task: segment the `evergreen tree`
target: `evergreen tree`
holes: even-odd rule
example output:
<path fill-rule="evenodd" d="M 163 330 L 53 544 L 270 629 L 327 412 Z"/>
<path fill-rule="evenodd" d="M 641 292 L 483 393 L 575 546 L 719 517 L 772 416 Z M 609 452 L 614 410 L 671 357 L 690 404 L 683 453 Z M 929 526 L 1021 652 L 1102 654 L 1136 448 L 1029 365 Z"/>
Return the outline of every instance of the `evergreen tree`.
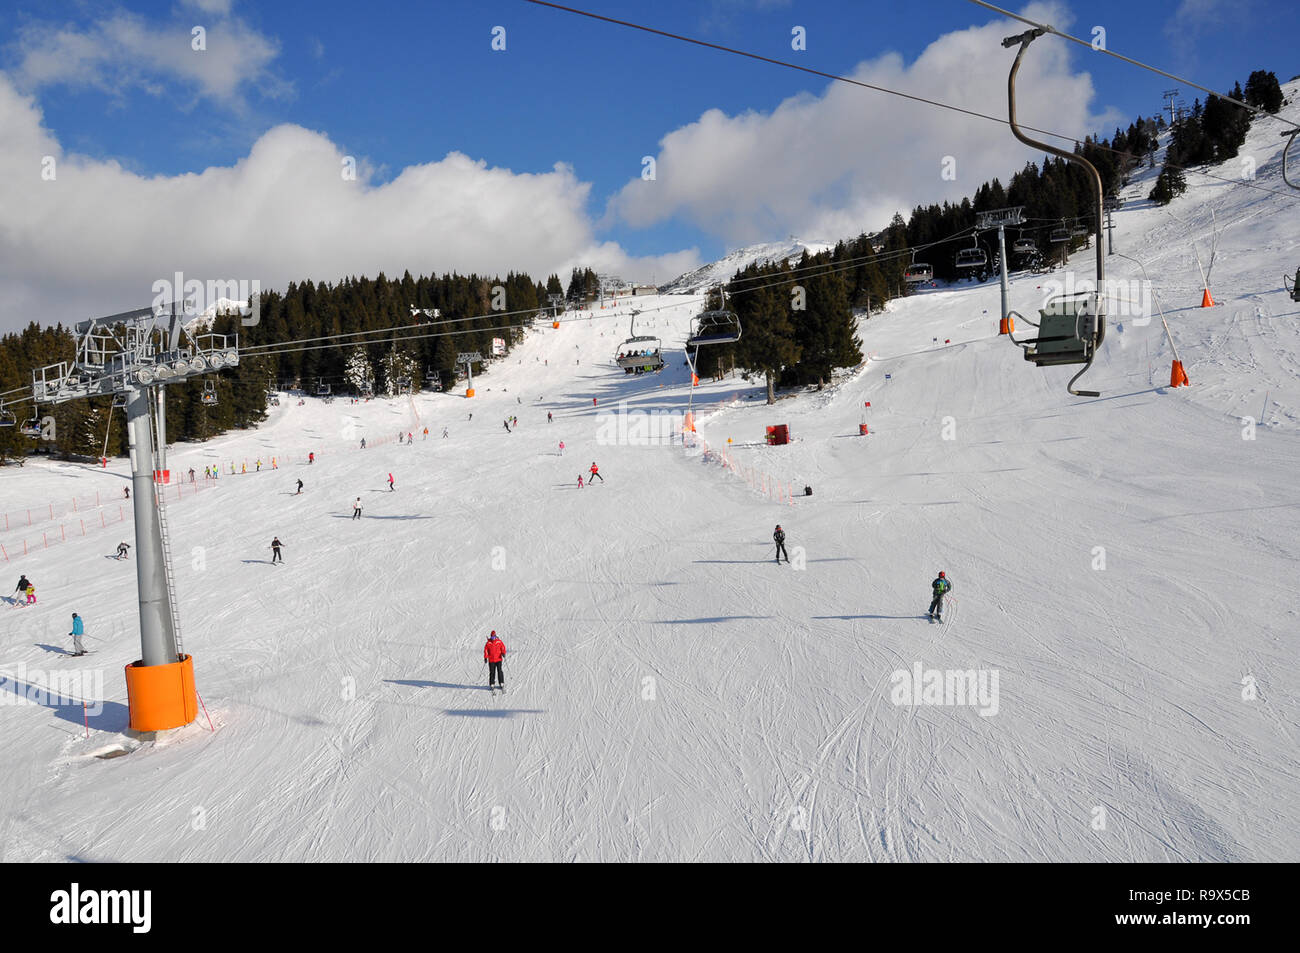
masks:
<path fill-rule="evenodd" d="M 1271 114 L 1276 114 L 1284 103 L 1283 94 L 1277 78 L 1273 72 L 1260 70 L 1251 73 L 1246 84 L 1244 94 L 1244 101 Z"/>

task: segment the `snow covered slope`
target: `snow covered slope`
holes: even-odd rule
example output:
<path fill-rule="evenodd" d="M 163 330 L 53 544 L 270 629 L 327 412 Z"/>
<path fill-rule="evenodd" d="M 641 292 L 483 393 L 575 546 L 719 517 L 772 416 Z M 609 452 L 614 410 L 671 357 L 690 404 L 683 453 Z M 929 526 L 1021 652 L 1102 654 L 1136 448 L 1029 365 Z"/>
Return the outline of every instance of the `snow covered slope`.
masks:
<path fill-rule="evenodd" d="M 1088 382 L 1104 394 L 1086 401 L 1065 394 L 1070 368 L 1034 369 L 996 330 L 996 285 L 920 293 L 860 327 L 869 362 L 828 389 L 763 405 L 759 389 L 737 378 L 704 383 L 694 397 L 701 436 L 745 466 L 815 492 L 782 505 L 697 451 L 663 443 L 609 442 L 608 411 L 683 411 L 689 394 L 680 346 L 699 297 L 638 298 L 637 332 L 662 335 L 670 366 L 658 377 L 625 376 L 610 364 L 627 327 L 623 307 L 541 328 L 476 383 L 478 397 L 432 395 L 360 405 L 284 400 L 263 428 L 172 450 L 173 471 L 217 463 L 227 470 L 214 488 L 169 503 L 184 638 L 211 718 L 152 742 L 128 739 L 122 666 L 137 657 L 133 565 L 107 558 L 119 538 L 110 528 L 15 557 L 13 544 L 36 529 L 0 532 L 11 576 L 30 574 L 40 605 L 0 610 L 0 661 L 32 671 L 102 671 L 108 702 L 84 738 L 81 705 L 6 705 L 0 713 L 0 860 L 1295 860 L 1300 856 L 1294 569 L 1300 553 L 1299 311 L 1279 282 L 1300 263 L 1294 201 L 1189 177 L 1190 192 L 1165 212 L 1134 198 L 1117 216 L 1116 249 L 1145 260 L 1193 386 L 1167 389 L 1170 355 L 1159 321 L 1118 319 Z M 58 463 L 0 470 L 0 510 L 12 513 L 69 497 L 121 494 L 123 461 L 105 470 Z M 898 704 L 914 668 L 973 671 L 998 693 L 979 704 Z M 508 695 L 488 695 L 481 651 L 490 628 L 506 640 Z M 1274 130 L 1262 126 L 1248 140 L 1262 186 L 1282 188 Z M 1193 243 L 1207 251 L 1212 217 L 1222 231 L 1210 286 L 1220 306 L 1203 310 Z M 943 568 L 955 584 L 943 625 L 926 621 L 930 581 Z M 1030 314 L 1050 276 L 1016 278 L 1011 305 Z M 85 616 L 92 656 L 64 656 L 71 611 Z M 772 526 L 785 527 L 793 565 L 772 563 Z M 794 443 L 763 447 L 764 425 L 789 423 Z M 596 460 L 607 482 L 579 490 L 575 478 Z M 271 535 L 285 541 L 286 565 L 268 565 Z M 1138 267 L 1111 257 L 1114 279 L 1141 278 Z M 262 457 L 262 472 L 229 475 L 231 463 Z M 1071 263 L 1090 277 L 1090 251 Z M 348 519 L 358 494 L 366 517 Z"/>
<path fill-rule="evenodd" d="M 806 250 L 811 256 L 834 248 L 835 242 L 813 241 L 803 241 L 792 236 L 788 241 L 760 243 L 734 250 L 721 259 L 704 265 L 680 276 L 660 288 L 664 294 L 681 294 L 700 293 L 731 280 L 737 272 L 753 264 L 761 264 L 786 260 L 797 261 Z"/>

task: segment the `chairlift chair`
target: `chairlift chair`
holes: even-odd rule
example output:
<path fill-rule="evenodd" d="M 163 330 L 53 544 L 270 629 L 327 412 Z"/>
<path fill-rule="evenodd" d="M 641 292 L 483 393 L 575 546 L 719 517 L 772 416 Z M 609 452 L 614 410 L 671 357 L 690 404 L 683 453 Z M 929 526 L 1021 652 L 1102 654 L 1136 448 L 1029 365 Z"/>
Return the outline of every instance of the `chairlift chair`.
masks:
<path fill-rule="evenodd" d="M 1093 291 L 1053 296 L 1041 311 L 1037 326 L 1016 312 L 1010 314 L 1037 328 L 1037 337 L 1019 340 L 1008 334 L 1012 342 L 1023 349 L 1025 359 L 1040 367 L 1083 363 L 1084 367 L 1070 380 L 1067 390 L 1076 396 L 1099 396 L 1099 392 L 1075 390 L 1074 384 L 1091 366 L 1105 335 L 1105 320 L 1102 297 Z"/>
<path fill-rule="evenodd" d="M 318 386 L 316 390 L 316 395 L 319 397 L 328 397 L 331 393 L 331 386 L 323 381 L 318 381 Z"/>
<path fill-rule="evenodd" d="M 686 347 L 695 347 L 731 343 L 741 339 L 741 323 L 736 313 L 726 310 L 704 311 L 693 320 L 691 332 L 686 342 Z"/>
<path fill-rule="evenodd" d="M 204 382 L 204 389 L 201 395 L 201 403 L 208 406 L 214 406 L 218 404 L 218 397 L 216 387 L 216 382 L 210 380 Z"/>
<path fill-rule="evenodd" d="M 39 417 L 34 417 L 23 423 L 20 428 L 20 432 L 24 435 L 33 438 L 39 438 L 42 434 Z"/>
<path fill-rule="evenodd" d="M 629 330 L 630 336 L 619 345 L 618 355 L 615 360 L 619 367 L 629 371 L 639 368 L 655 371 L 662 369 L 664 365 L 661 339 L 652 335 L 639 336 L 635 334 L 635 320 L 639 311 L 633 310 Z"/>
<path fill-rule="evenodd" d="M 955 267 L 960 270 L 969 270 L 986 267 L 988 261 L 987 255 L 982 248 L 975 247 L 960 250 L 956 256 Z"/>
<path fill-rule="evenodd" d="M 1060 244 L 1068 242 L 1072 236 L 1070 230 L 1063 226 L 1052 229 L 1049 235 L 1049 242 L 1053 244 Z"/>
<path fill-rule="evenodd" d="M 906 283 L 913 285 L 926 283 L 933 280 L 933 269 L 930 264 L 915 261 L 916 252 L 912 251 L 912 263 L 905 269 L 904 276 Z"/>
<path fill-rule="evenodd" d="M 1037 250 L 1036 244 L 1033 239 L 1019 238 L 1013 242 L 1012 250 L 1015 255 L 1033 255 Z"/>
<path fill-rule="evenodd" d="M 16 416 L 10 411 L 6 410 L 0 405 L 0 427 L 14 427 L 17 423 Z"/>
<path fill-rule="evenodd" d="M 1086 237 L 1089 233 L 1088 227 L 1081 225 L 1076 225 L 1071 228 L 1070 233 L 1071 238 L 1075 238 Z"/>

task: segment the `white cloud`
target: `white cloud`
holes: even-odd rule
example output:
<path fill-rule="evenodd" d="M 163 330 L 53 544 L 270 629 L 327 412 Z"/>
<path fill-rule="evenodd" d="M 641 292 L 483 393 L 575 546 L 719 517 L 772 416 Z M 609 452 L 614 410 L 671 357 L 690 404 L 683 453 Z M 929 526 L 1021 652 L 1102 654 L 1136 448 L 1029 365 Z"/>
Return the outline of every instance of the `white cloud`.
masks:
<path fill-rule="evenodd" d="M 39 22 L 30 23 L 20 30 L 13 47 L 17 64 L 12 74 L 17 85 L 29 91 L 56 84 L 97 89 L 119 98 L 135 88 L 157 95 L 176 84 L 188 95 L 214 100 L 229 107 L 242 108 L 246 90 L 253 88 L 267 96 L 284 96 L 291 87 L 271 71 L 271 64 L 279 54 L 279 44 L 229 14 L 229 3 L 204 0 L 193 12 L 217 17 L 209 23 L 182 18 L 166 25 L 154 25 L 129 12 L 117 12 L 97 20 L 85 28 Z M 194 50 L 192 30 L 198 25 L 204 28 L 206 49 Z"/>
<path fill-rule="evenodd" d="M 884 226 L 895 211 L 972 194 L 981 182 L 996 176 L 1004 181 L 1027 160 L 1038 161 L 1042 155 L 1018 145 L 1008 127 L 833 81 L 822 95 L 792 96 L 770 112 L 729 115 L 715 109 L 661 139 L 655 181 L 632 180 L 610 202 L 607 215 L 641 228 L 680 216 L 735 246 L 788 234 L 837 238 Z M 860 64 L 852 75 L 855 79 L 928 97 L 1000 117 L 1007 115 L 1006 80 L 1015 51 L 1003 49 L 1000 39 L 1024 29 L 1005 20 L 944 35 L 929 45 L 910 67 L 895 53 Z M 1023 61 L 1018 80 L 1018 111 L 1020 122 L 1073 135 L 1115 126 L 1119 116 L 1096 117 L 1088 110 L 1094 94 L 1089 75 L 1072 72 L 1069 43 L 1046 36 L 1034 42 Z M 1065 27 L 1068 16 L 1057 6 L 1034 4 L 1026 15 Z M 940 179 L 945 156 L 956 159 L 956 181 Z"/>
<path fill-rule="evenodd" d="M 42 123 L 37 103 L 0 73 L 0 225 L 0 331 L 23 326 L 30 320 L 69 322 L 149 304 L 153 282 L 179 271 L 194 279 L 260 279 L 264 288 L 283 288 L 291 280 L 337 281 L 344 276 L 452 271 L 490 273 L 525 270 L 541 281 L 551 271 L 582 263 L 637 279 L 675 275 L 700 263 L 693 251 L 633 260 L 617 245 L 597 241 L 586 208 L 590 187 L 563 164 L 543 174 L 516 174 L 453 152 L 438 162 L 409 167 L 388 183 L 374 184 L 373 169 L 361 161 L 355 182 L 342 179 L 344 151 L 322 134 L 289 124 L 268 130 L 237 165 L 176 176 L 140 176 L 114 163 L 66 153 Z M 42 157 L 55 158 L 56 179 L 42 181 Z"/>

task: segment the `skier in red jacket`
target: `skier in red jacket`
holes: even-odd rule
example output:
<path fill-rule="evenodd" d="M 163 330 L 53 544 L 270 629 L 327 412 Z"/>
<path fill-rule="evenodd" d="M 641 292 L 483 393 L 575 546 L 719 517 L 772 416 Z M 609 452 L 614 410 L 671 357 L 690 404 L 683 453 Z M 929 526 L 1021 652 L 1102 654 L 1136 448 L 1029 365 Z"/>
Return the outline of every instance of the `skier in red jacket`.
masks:
<path fill-rule="evenodd" d="M 494 629 L 490 634 L 484 648 L 484 659 L 489 667 L 489 688 L 493 688 L 498 680 L 502 689 L 504 690 L 504 677 L 502 669 L 502 663 L 507 651 L 506 647 L 503 641 L 497 637 Z"/>

